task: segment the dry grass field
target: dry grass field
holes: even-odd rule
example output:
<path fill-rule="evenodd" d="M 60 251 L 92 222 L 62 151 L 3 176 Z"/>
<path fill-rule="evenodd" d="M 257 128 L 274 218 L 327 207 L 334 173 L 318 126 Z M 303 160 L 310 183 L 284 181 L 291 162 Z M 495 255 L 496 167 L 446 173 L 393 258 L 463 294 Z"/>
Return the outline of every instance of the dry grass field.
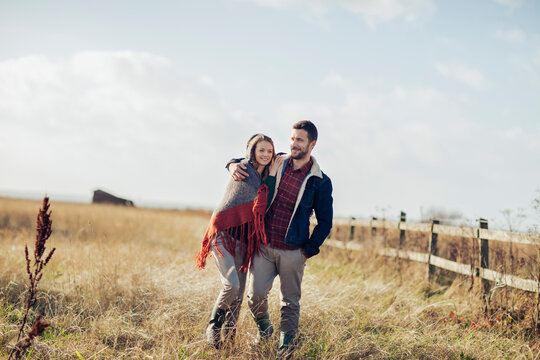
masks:
<path fill-rule="evenodd" d="M 271 346 L 259 348 L 252 345 L 256 330 L 245 305 L 242 311 L 236 343 L 220 351 L 205 347 L 204 332 L 213 303 L 219 290 L 219 277 L 211 260 L 205 271 L 194 270 L 194 259 L 209 218 L 209 213 L 197 211 L 170 211 L 109 206 L 56 203 L 52 201 L 53 233 L 47 247 L 57 249 L 40 284 L 39 300 L 32 315 L 42 311 L 52 324 L 35 344 L 29 359 L 267 359 L 276 354 L 277 338 Z M 449 283 L 428 287 L 425 281 L 425 267 L 418 264 L 402 264 L 398 272 L 395 261 L 375 257 L 376 246 L 366 243 L 366 252 L 353 254 L 323 246 L 321 254 L 309 260 L 304 278 L 299 343 L 293 358 L 301 359 L 539 359 L 540 342 L 530 327 L 534 297 L 524 293 L 516 294 L 522 320 L 518 321 L 500 313 L 484 316 L 481 311 L 482 305 L 475 289 L 469 290 L 469 279 L 459 277 Z M 0 357 L 8 358 L 8 346 L 14 339 L 23 309 L 26 282 L 24 252 L 25 242 L 32 248 L 35 236 L 35 218 L 41 202 L 0 198 Z M 270 297 L 272 321 L 277 325 L 279 317 L 279 285 L 275 284 Z"/>

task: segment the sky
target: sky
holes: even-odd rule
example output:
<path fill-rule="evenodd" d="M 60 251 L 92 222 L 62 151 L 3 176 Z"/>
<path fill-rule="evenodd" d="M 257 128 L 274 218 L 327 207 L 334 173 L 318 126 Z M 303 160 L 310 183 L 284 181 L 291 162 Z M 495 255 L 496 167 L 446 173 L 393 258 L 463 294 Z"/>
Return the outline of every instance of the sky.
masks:
<path fill-rule="evenodd" d="M 319 128 L 319 139 L 312 154 L 333 183 L 335 216 L 365 218 L 375 215 L 394 218 L 404 210 L 410 219 L 419 219 L 432 209 L 459 212 L 470 221 L 483 216 L 504 228 L 503 209 L 510 209 L 516 215 L 522 207 L 530 223 L 540 224 L 540 215 L 530 207 L 540 188 L 540 1 L 532 0 L 435 1 L 431 0 L 234 0 L 176 1 L 40 1 L 0 0 L 0 195 L 38 197 L 49 194 L 52 200 L 74 199 L 89 203 L 94 189 L 102 188 L 136 203 L 211 209 L 220 201 L 229 176 L 224 167 L 229 158 L 243 156 L 246 142 L 252 134 L 262 132 L 273 138 L 278 151 L 288 152 L 292 124 L 308 118 Z"/>

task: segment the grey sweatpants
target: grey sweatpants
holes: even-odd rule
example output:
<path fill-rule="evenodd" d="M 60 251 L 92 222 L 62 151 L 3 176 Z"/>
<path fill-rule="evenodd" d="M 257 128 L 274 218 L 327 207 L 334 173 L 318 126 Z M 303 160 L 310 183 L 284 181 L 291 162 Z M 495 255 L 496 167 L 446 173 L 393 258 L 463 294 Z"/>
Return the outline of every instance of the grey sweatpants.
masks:
<path fill-rule="evenodd" d="M 254 257 L 249 283 L 248 300 L 248 304 L 252 315 L 257 319 L 268 312 L 268 295 L 276 275 L 280 277 L 281 289 L 280 300 L 281 308 L 281 331 L 287 333 L 296 334 L 298 326 L 300 311 L 301 286 L 305 265 L 305 260 L 300 249 L 296 250 L 284 250 L 269 247 L 263 250 L 261 254 Z"/>
<path fill-rule="evenodd" d="M 240 241 L 236 241 L 235 257 L 234 257 L 224 248 L 222 236 L 218 235 L 217 241 L 217 245 L 223 256 L 218 253 L 214 243 L 212 246 L 212 254 L 220 274 L 222 288 L 215 304 L 219 308 L 227 310 L 227 315 L 226 315 L 228 326 L 234 326 L 237 322 L 243 298 L 245 288 L 247 273 L 243 273 L 239 271 L 242 264 L 244 254 L 240 250 Z"/>

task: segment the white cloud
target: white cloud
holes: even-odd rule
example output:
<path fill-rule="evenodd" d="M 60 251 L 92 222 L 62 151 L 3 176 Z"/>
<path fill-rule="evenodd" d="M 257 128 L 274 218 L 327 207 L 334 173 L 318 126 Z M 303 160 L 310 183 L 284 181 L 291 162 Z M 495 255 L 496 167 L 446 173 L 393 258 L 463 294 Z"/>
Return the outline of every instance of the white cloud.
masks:
<path fill-rule="evenodd" d="M 241 124 L 221 102 L 208 86 L 209 78 L 198 79 L 182 77 L 176 73 L 167 59 L 151 54 L 125 51 L 121 52 L 82 52 L 65 59 L 53 60 L 43 56 L 29 56 L 0 62 L 0 161 L 3 167 L 0 188 L 63 193 L 89 193 L 92 188 L 102 186 L 135 198 L 190 204 L 212 204 L 220 199 L 222 187 L 216 186 L 216 169 L 222 169 L 227 156 L 242 153 L 245 140 L 253 130 L 243 130 Z M 200 189 L 194 192 L 194 178 Z"/>
<path fill-rule="evenodd" d="M 531 58 L 531 61 L 534 66 L 539 67 L 540 67 L 540 48 L 538 48 L 534 53 Z"/>
<path fill-rule="evenodd" d="M 337 74 L 333 74 L 324 78 L 322 84 L 326 86 L 344 87 L 348 85 L 350 83 L 348 80 Z"/>
<path fill-rule="evenodd" d="M 523 2 L 523 0 L 494 0 L 499 4 L 505 6 L 507 6 L 513 8 L 521 6 L 521 5 Z"/>
<path fill-rule="evenodd" d="M 521 128 L 519 127 L 515 127 L 506 130 L 503 135 L 505 137 L 508 139 L 515 139 L 523 134 L 523 132 Z"/>
<path fill-rule="evenodd" d="M 384 1 L 376 0 L 363 1 L 359 0 L 343 0 L 340 3 L 343 8 L 354 13 L 361 15 L 368 24 L 374 25 L 379 22 L 383 22 L 401 19 L 409 22 L 413 22 L 433 14 L 435 11 L 435 6 L 431 0 L 388 0 Z"/>
<path fill-rule="evenodd" d="M 540 47 L 531 50 L 529 54 L 517 56 L 512 57 L 510 61 L 517 66 L 526 73 L 529 81 L 536 86 L 540 86 Z"/>
<path fill-rule="evenodd" d="M 201 84 L 210 88 L 213 88 L 215 84 L 214 78 L 208 75 L 202 75 L 199 80 Z"/>
<path fill-rule="evenodd" d="M 414 22 L 432 15 L 436 9 L 432 0 L 339 0 L 332 1 L 319 0 L 246 0 L 254 2 L 262 6 L 285 10 L 289 9 L 297 11 L 301 13 L 308 13 L 320 18 L 335 10 L 343 10 L 361 16 L 368 25 L 372 27 L 379 23 L 397 20 L 402 20 L 408 22 Z"/>
<path fill-rule="evenodd" d="M 485 89 L 488 85 L 488 81 L 480 71 L 467 65 L 454 63 L 447 64 L 440 63 L 435 66 L 439 73 L 445 77 L 453 79 L 461 82 L 473 88 L 478 89 Z"/>
<path fill-rule="evenodd" d="M 521 30 L 519 29 L 515 29 L 506 31 L 500 30 L 495 31 L 495 36 L 500 39 L 516 44 L 522 44 L 526 42 L 527 38 L 526 34 Z"/>

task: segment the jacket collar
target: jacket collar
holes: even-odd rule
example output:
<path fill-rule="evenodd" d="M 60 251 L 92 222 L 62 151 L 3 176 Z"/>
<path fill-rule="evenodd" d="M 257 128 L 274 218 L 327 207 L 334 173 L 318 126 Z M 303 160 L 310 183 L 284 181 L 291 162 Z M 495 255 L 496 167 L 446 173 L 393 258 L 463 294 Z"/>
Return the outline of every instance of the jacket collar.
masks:
<path fill-rule="evenodd" d="M 316 176 L 322 179 L 323 177 L 322 172 L 318 163 L 313 155 L 311 155 L 311 159 L 313 160 L 313 164 L 310 171 L 308 172 L 308 176 Z M 290 154 L 286 155 L 284 155 L 284 161 L 282 171 L 284 171 L 287 165 L 291 158 Z"/>

